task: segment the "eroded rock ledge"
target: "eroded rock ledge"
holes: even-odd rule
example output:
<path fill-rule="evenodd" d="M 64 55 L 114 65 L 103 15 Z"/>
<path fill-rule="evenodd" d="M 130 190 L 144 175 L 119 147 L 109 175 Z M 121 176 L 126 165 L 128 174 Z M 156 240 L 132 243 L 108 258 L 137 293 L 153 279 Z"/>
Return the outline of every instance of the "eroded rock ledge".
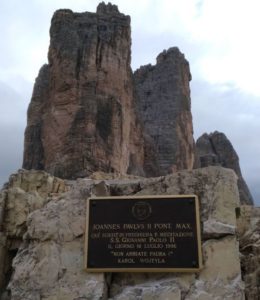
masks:
<path fill-rule="evenodd" d="M 9 182 L 1 192 L 0 203 L 1 218 L 0 249 L 0 275 L 1 292 L 5 299 L 50 300 L 58 299 L 62 300 L 81 299 L 162 299 L 244 299 L 244 285 L 241 278 L 239 247 L 236 235 L 236 219 L 235 210 L 239 205 L 239 198 L 237 186 L 237 178 L 233 171 L 219 167 L 209 167 L 190 171 L 183 171 L 169 176 L 148 179 L 140 178 L 111 179 L 99 180 L 86 178 L 73 181 L 65 181 L 54 177 L 42 171 L 28 171 L 22 170 L 12 176 Z M 200 200 L 201 212 L 204 268 L 199 274 L 171 274 L 167 273 L 153 274 L 114 273 L 109 275 L 86 273 L 83 269 L 83 257 L 85 214 L 85 199 L 91 195 L 99 195 L 104 192 L 113 195 L 197 194 Z"/>

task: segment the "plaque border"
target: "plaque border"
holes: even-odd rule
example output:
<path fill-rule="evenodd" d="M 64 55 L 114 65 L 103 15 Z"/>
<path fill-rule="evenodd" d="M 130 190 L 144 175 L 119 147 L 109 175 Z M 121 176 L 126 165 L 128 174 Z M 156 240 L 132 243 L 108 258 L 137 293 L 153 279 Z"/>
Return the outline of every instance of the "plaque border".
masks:
<path fill-rule="evenodd" d="M 87 198 L 86 203 L 86 220 L 85 224 L 84 245 L 84 259 L 83 257 L 84 265 L 84 269 L 86 272 L 95 273 L 118 272 L 119 273 L 125 272 L 142 273 L 146 272 L 150 273 L 163 272 L 169 272 L 173 273 L 182 272 L 188 273 L 189 272 L 197 273 L 203 268 L 202 257 L 201 227 L 200 224 L 200 217 L 199 200 L 197 195 L 192 194 L 182 195 L 159 195 L 127 196 L 105 196 L 91 197 Z M 143 268 L 97 268 L 88 268 L 87 262 L 88 254 L 88 240 L 89 218 L 89 212 L 90 200 L 105 200 L 103 199 L 112 200 L 121 200 L 148 199 L 154 199 L 159 200 L 163 198 L 170 199 L 191 198 L 195 198 L 195 211 L 197 240 L 198 250 L 198 267 L 196 268 Z"/>

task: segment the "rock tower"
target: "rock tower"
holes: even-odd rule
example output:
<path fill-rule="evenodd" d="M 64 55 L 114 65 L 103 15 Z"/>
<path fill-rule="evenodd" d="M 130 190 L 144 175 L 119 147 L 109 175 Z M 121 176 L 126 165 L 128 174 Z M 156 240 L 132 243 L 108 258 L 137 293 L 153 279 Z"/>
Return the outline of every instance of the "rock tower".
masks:
<path fill-rule="evenodd" d="M 189 81 L 191 80 L 191 76 L 188 62 L 178 48 L 174 47 L 160 53 L 157 58 L 157 62 L 155 66 L 150 65 L 144 66 L 137 70 L 134 74 L 135 85 L 137 98 L 137 105 L 144 128 L 145 152 L 144 169 L 147 176 L 157 176 L 185 169 L 192 169 L 194 160 L 194 144 Z"/>
<path fill-rule="evenodd" d="M 204 134 L 198 139 L 196 143 L 197 165 L 198 168 L 210 166 L 221 166 L 227 168 L 233 169 L 238 177 L 238 186 L 240 198 L 240 203 L 253 205 L 253 198 L 245 181 L 242 175 L 239 163 L 239 158 L 236 152 L 231 143 L 228 139 L 224 133 L 219 132 L 215 131 L 214 133 L 208 134 Z"/>
<path fill-rule="evenodd" d="M 193 165 L 194 149 L 189 82 L 191 77 L 188 63 L 178 48 L 171 48 L 158 56 L 156 66 L 143 66 L 133 74 L 130 66 L 131 58 L 131 40 L 130 17 L 120 13 L 115 5 L 100 3 L 96 13 L 74 13 L 70 10 L 59 10 L 53 15 L 50 33 L 50 44 L 48 58 L 49 63 L 41 68 L 35 84 L 32 98 L 28 111 L 28 120 L 25 137 L 23 168 L 44 170 L 58 177 L 73 179 L 87 176 L 96 171 L 140 175 L 149 177 L 162 175 L 183 169 L 191 169 Z"/>
<path fill-rule="evenodd" d="M 23 167 L 27 169 L 43 169 L 62 178 L 72 178 L 83 177 L 97 171 L 126 173 L 130 166 L 132 173 L 141 173 L 143 156 L 141 132 L 134 113 L 133 98 L 132 73 L 130 65 L 131 59 L 131 40 L 130 17 L 120 13 L 115 5 L 100 3 L 96 13 L 74 13 L 70 10 L 57 10 L 52 19 L 50 33 L 50 44 L 48 56 L 49 63 L 41 68 L 35 84 L 32 99 L 28 111 L 28 122 L 25 134 L 25 145 Z"/>

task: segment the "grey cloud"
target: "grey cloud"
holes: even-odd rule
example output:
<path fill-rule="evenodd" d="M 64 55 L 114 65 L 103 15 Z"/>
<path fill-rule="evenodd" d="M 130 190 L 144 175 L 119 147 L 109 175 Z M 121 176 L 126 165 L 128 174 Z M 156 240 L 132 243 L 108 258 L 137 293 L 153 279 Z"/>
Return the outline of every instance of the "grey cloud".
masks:
<path fill-rule="evenodd" d="M 260 197 L 259 180 L 260 166 L 258 158 L 260 151 L 260 144 L 258 138 L 260 130 L 260 121 L 259 117 L 260 107 L 260 103 L 259 98 L 253 96 L 242 92 L 231 85 L 227 86 L 210 84 L 204 81 L 194 80 L 191 85 L 192 91 L 192 105 L 194 129 L 196 138 L 205 132 L 212 132 L 217 130 L 225 133 L 232 143 L 239 156 L 242 173 L 250 188 L 257 205 L 260 205 Z"/>
<path fill-rule="evenodd" d="M 178 33 L 171 33 L 159 34 L 148 32 L 143 31 L 142 29 L 133 27 L 132 32 L 132 66 L 133 70 L 138 69 L 141 65 L 150 64 L 148 63 L 155 64 L 157 55 L 165 49 L 175 46 L 179 48 L 181 52 L 185 54 L 186 59 L 190 62 L 191 72 L 194 78 L 198 76 L 196 61 L 207 51 L 206 47 L 203 45 L 193 44 L 189 41 L 188 37 L 183 36 L 181 30 L 178 35 Z"/>
<path fill-rule="evenodd" d="M 2 186 L 4 182 L 6 182 L 9 176 L 18 169 L 21 168 L 23 151 L 23 138 L 24 126 L 10 126 L 3 128 L 1 126 L 0 135 L 1 146 L 0 149 L 0 155 L 1 159 L 0 164 L 0 186 Z"/>
<path fill-rule="evenodd" d="M 0 122 L 0 145 L 1 143 L 0 152 L 0 186 L 7 181 L 9 175 L 14 172 L 21 167 L 22 162 L 23 146 L 23 135 L 25 126 L 26 112 L 26 103 L 25 96 L 18 93 L 12 88 L 0 81 L 0 101 L 1 105 Z"/>
<path fill-rule="evenodd" d="M 0 100 L 1 106 L 0 119 L 0 123 L 1 127 L 7 125 L 19 124 L 24 123 L 25 117 L 24 113 L 26 112 L 25 103 L 25 99 L 27 93 L 25 92 L 22 94 L 19 93 L 14 89 L 5 83 L 0 81 Z"/>

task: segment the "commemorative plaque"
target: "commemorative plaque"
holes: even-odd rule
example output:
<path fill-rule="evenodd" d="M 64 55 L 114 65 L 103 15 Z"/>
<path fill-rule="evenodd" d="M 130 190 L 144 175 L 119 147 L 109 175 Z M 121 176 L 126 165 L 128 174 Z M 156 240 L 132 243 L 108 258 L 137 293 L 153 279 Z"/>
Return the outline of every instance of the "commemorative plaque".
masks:
<path fill-rule="evenodd" d="M 199 271 L 202 266 L 199 209 L 198 198 L 194 195 L 183 195 L 179 196 L 161 196 L 127 197 L 105 197 L 89 198 L 87 201 L 87 210 L 85 244 L 85 256 L 84 261 L 85 267 L 88 272 L 193 272 Z"/>

